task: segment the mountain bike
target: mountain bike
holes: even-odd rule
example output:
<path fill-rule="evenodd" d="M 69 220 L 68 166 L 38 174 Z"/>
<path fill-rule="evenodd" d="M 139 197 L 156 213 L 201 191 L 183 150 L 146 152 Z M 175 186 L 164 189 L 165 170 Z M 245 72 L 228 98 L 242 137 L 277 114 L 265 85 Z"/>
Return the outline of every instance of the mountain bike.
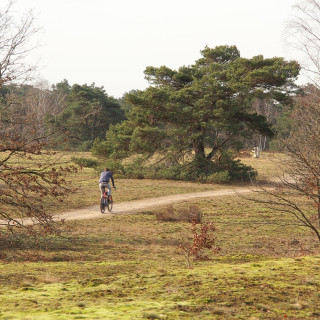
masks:
<path fill-rule="evenodd" d="M 109 212 L 111 212 L 113 207 L 113 200 L 112 195 L 108 195 L 109 189 L 107 189 L 103 194 L 104 195 L 101 198 L 100 208 L 102 214 L 103 213 L 105 212 L 105 208 L 107 208 Z"/>

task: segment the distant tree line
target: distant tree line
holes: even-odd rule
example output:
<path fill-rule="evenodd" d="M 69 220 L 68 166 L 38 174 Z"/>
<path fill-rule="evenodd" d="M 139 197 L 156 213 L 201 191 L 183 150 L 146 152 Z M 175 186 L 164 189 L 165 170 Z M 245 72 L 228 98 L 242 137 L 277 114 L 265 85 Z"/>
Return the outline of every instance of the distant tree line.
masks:
<path fill-rule="evenodd" d="M 106 132 L 111 124 L 115 124 L 125 119 L 124 111 L 119 100 L 112 97 L 108 96 L 103 87 L 99 87 L 94 84 L 89 85 L 85 84 L 83 85 L 75 84 L 71 86 L 66 79 L 48 88 L 44 82 L 35 86 L 31 85 L 23 85 L 11 84 L 0 87 L 0 103 L 6 104 L 9 101 L 14 101 L 9 110 L 2 117 L 1 121 L 4 122 L 9 118 L 14 119 L 21 124 L 18 128 L 20 134 L 25 134 L 26 127 L 23 124 L 23 119 L 27 117 L 33 117 L 34 132 L 39 135 L 51 132 L 47 138 L 49 145 L 55 149 L 66 150 L 74 150 L 89 151 L 95 139 L 100 138 L 104 138 Z"/>

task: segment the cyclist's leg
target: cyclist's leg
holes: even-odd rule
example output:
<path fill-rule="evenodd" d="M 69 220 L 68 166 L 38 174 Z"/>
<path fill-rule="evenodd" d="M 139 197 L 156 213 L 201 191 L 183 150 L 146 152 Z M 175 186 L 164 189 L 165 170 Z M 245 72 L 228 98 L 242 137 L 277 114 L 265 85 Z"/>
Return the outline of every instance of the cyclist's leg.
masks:
<path fill-rule="evenodd" d="M 99 187 L 101 194 L 101 199 L 103 196 L 105 191 L 106 183 L 99 183 Z"/>
<path fill-rule="evenodd" d="M 106 185 L 108 193 L 107 191 L 107 194 L 109 197 L 111 194 L 112 187 L 111 187 L 110 183 L 107 183 Z"/>

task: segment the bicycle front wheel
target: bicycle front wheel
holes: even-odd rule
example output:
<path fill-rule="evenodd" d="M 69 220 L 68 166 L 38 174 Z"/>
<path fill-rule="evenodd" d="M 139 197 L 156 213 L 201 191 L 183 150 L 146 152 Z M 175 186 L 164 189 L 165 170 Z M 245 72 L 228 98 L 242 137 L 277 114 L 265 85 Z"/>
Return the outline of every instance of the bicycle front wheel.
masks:
<path fill-rule="evenodd" d="M 105 211 L 105 206 L 104 199 L 101 199 L 100 207 L 101 213 L 104 213 Z"/>
<path fill-rule="evenodd" d="M 107 208 L 108 206 L 108 211 L 111 212 L 113 207 L 113 201 L 112 197 L 110 197 L 108 203 Z"/>

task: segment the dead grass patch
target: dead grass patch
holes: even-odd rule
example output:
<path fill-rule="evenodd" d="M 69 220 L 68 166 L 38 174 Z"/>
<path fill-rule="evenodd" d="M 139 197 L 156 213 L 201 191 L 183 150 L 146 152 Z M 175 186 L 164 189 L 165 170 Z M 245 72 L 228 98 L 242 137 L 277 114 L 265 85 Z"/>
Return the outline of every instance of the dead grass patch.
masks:
<path fill-rule="evenodd" d="M 155 212 L 155 216 L 158 221 L 177 222 L 189 222 L 191 223 L 195 218 L 196 223 L 201 223 L 203 217 L 203 213 L 201 209 L 196 205 L 190 205 L 187 207 L 176 207 L 176 208 L 172 205 L 170 205 L 161 210 Z"/>

